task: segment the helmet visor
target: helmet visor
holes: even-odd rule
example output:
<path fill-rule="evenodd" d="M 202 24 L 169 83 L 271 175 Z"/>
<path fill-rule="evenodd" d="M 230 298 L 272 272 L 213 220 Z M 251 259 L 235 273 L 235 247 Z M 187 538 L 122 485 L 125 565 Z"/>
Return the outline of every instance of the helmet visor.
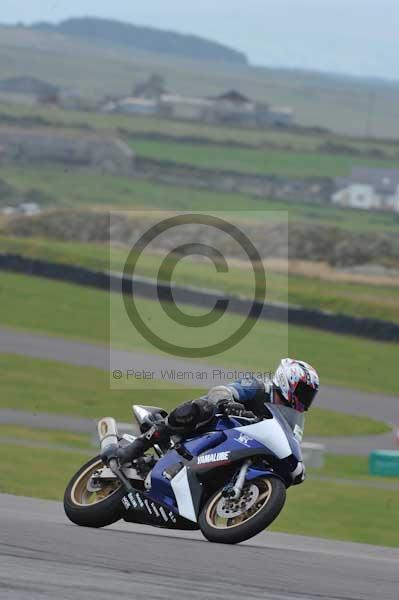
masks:
<path fill-rule="evenodd" d="M 318 391 L 318 390 L 313 388 L 303 381 L 299 382 L 295 392 L 296 397 L 299 402 L 303 405 L 306 412 L 310 407 Z"/>

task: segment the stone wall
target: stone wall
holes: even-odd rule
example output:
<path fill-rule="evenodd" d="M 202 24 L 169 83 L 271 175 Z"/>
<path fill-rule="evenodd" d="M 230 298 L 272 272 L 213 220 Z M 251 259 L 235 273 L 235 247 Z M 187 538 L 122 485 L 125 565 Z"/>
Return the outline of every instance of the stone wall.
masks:
<path fill-rule="evenodd" d="M 247 222 L 239 224 L 240 229 L 253 241 L 263 259 L 277 258 L 326 262 L 337 267 L 372 264 L 395 269 L 399 267 L 399 238 L 393 233 L 363 233 L 347 231 L 337 227 L 322 225 L 315 227 L 311 223 L 293 222 L 264 222 L 258 224 Z M 159 221 L 159 216 L 139 215 L 130 216 L 114 213 L 110 222 L 110 213 L 78 210 L 52 210 L 35 217 L 16 217 L 8 222 L 6 230 L 8 234 L 23 237 L 38 237 L 69 241 L 92 242 L 108 242 L 110 238 L 114 242 L 132 246 L 147 229 Z M 159 236 L 154 244 L 159 249 L 170 251 L 178 245 L 188 243 L 195 239 L 220 249 L 225 255 L 242 260 L 242 255 L 234 250 L 228 240 L 221 239 L 219 230 L 211 228 L 200 233 L 196 225 L 177 229 L 172 237 L 167 235 Z"/>
<path fill-rule="evenodd" d="M 46 164 L 50 163 L 62 165 L 64 167 L 87 167 L 109 173 L 130 175 L 134 173 L 135 155 L 127 145 L 119 139 L 103 137 L 91 134 L 84 134 L 77 132 L 63 132 L 47 129 L 22 129 L 10 127 L 0 128 L 0 163 L 15 163 L 25 165 Z"/>
<path fill-rule="evenodd" d="M 277 199 L 300 203 L 305 202 L 328 203 L 334 190 L 334 180 L 325 177 L 299 178 L 292 178 L 269 175 L 255 175 L 219 170 L 204 169 L 176 163 L 170 161 L 166 161 L 137 157 L 136 162 L 136 172 L 138 176 L 171 185 L 233 193 L 239 193 L 261 198 Z"/>
<path fill-rule="evenodd" d="M 170 185 L 224 192 L 245 194 L 254 197 L 274 199 L 295 202 L 329 202 L 334 189 L 334 181 L 328 178 L 292 178 L 269 175 L 255 175 L 219 170 L 203 169 L 171 162 L 137 157 L 127 144 L 118 138 L 109 138 L 96 135 L 90 132 L 84 133 L 72 130 L 61 131 L 45 127 L 26 129 L 8 126 L 0 128 L 0 164 L 7 163 L 26 165 L 37 165 L 52 164 L 61 165 L 65 168 L 84 167 L 111 174 L 135 176 Z"/>

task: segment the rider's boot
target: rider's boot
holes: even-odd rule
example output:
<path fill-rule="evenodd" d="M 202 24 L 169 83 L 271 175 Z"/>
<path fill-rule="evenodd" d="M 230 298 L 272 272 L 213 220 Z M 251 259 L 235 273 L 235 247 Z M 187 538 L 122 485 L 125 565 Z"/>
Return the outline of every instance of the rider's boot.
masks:
<path fill-rule="evenodd" d="M 117 457 L 122 465 L 123 464 L 127 463 L 139 458 L 144 455 L 145 452 L 156 444 L 164 445 L 169 443 L 170 437 L 169 429 L 165 423 L 157 423 L 147 432 L 143 435 L 139 437 L 126 447 L 118 448 L 117 453 Z"/>
<path fill-rule="evenodd" d="M 142 436 L 133 441 L 132 443 L 127 446 L 123 447 L 119 447 L 117 451 L 117 457 L 121 464 L 125 464 L 141 457 L 152 445 Z"/>

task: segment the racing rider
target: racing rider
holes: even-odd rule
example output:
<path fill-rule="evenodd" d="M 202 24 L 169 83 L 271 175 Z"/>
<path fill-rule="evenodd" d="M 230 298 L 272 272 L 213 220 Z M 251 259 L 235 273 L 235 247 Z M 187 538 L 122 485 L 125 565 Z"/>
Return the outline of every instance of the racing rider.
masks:
<path fill-rule="evenodd" d="M 319 378 L 316 370 L 304 361 L 287 358 L 282 360 L 272 378 L 249 377 L 226 385 L 217 386 L 210 389 L 207 396 L 184 403 L 176 407 L 167 418 L 156 421 L 148 431 L 124 448 L 113 446 L 106 448 L 101 457 L 106 464 L 113 458 L 118 458 L 121 464 L 129 462 L 142 456 L 146 450 L 158 443 L 168 444 L 171 436 L 178 435 L 182 439 L 193 436 L 209 425 L 216 414 L 222 413 L 233 416 L 254 416 L 260 419 L 267 416 L 267 409 L 265 404 L 270 403 L 276 405 L 292 429 L 298 441 L 302 441 L 304 422 L 304 413 L 310 408 L 319 388 Z M 304 477 L 304 472 L 294 474 L 299 483 Z"/>

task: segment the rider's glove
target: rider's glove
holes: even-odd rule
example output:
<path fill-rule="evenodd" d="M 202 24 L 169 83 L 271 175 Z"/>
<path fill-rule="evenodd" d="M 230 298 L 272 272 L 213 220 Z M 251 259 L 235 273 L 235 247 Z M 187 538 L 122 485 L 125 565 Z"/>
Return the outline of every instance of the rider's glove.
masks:
<path fill-rule="evenodd" d="M 165 419 L 160 411 L 158 413 L 146 415 L 144 419 L 140 425 L 140 430 L 142 434 L 143 434 L 149 431 L 153 426 L 163 422 L 166 420 Z"/>
<path fill-rule="evenodd" d="M 234 416 L 241 416 L 244 411 L 245 413 L 245 406 L 242 404 L 233 400 L 222 400 L 218 402 L 218 408 L 220 412 L 227 416 L 229 415 Z"/>
<path fill-rule="evenodd" d="M 217 408 L 218 406 L 218 411 L 226 416 L 232 416 L 243 417 L 251 419 L 256 419 L 257 417 L 253 412 L 246 410 L 244 405 L 238 402 L 234 401 L 224 401 L 222 400 L 218 402 Z"/>
<path fill-rule="evenodd" d="M 151 445 L 158 443 L 168 443 L 170 440 L 170 429 L 164 421 L 161 421 L 154 424 L 142 437 Z"/>

